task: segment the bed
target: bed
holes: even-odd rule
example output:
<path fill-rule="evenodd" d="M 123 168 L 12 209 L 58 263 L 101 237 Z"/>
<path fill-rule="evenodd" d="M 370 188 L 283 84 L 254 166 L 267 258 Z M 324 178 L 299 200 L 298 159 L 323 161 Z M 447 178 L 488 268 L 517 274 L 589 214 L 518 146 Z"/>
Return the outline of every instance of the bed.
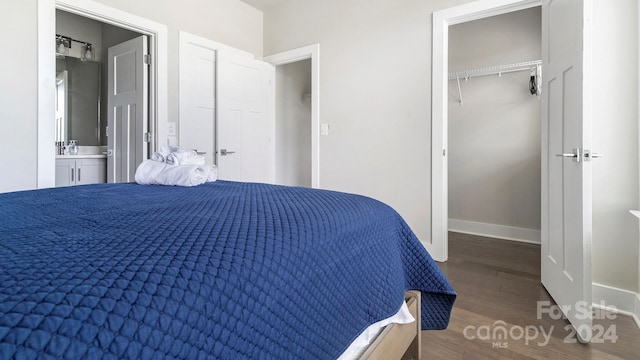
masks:
<path fill-rule="evenodd" d="M 400 328 L 409 349 L 419 347 L 419 329 L 446 329 L 456 293 L 402 218 L 391 207 L 367 197 L 331 191 L 250 183 L 218 181 L 193 187 L 147 186 L 132 184 L 101 184 L 0 194 L 0 353 L 2 358 L 100 358 L 333 359 L 338 357 L 367 326 L 395 314 L 405 300 L 414 305 L 419 323 L 386 328 L 377 341 L 382 341 L 393 328 Z"/>

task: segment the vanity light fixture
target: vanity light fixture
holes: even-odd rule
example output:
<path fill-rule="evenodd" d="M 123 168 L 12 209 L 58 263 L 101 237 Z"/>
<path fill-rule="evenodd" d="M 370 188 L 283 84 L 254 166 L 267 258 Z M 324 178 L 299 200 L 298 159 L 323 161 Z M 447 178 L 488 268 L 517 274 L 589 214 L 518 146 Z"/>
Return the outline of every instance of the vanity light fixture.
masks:
<path fill-rule="evenodd" d="M 95 55 L 93 47 L 91 43 L 81 41 L 62 35 L 56 34 L 56 57 L 62 59 L 69 55 L 71 47 L 73 42 L 80 43 L 80 61 L 89 61 L 93 60 Z M 74 57 L 78 56 L 77 52 Z"/>

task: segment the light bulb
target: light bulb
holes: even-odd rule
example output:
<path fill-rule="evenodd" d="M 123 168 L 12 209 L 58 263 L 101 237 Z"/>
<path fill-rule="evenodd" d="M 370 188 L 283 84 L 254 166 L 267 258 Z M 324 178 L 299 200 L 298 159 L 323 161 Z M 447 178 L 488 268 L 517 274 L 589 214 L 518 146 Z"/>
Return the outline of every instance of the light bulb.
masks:
<path fill-rule="evenodd" d="M 85 60 L 92 60 L 93 58 L 92 46 L 91 44 L 87 44 L 86 46 L 85 44 L 84 53 L 82 59 Z"/>
<path fill-rule="evenodd" d="M 59 38 L 55 40 L 57 44 L 56 51 L 56 56 L 59 58 L 64 58 L 69 53 L 69 49 L 66 45 L 64 39 L 60 38 Z"/>

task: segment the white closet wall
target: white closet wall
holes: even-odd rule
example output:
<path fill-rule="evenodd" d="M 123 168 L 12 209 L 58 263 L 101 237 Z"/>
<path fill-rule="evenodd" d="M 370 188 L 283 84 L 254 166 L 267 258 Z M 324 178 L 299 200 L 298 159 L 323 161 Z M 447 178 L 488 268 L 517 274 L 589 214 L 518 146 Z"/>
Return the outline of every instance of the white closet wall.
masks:
<path fill-rule="evenodd" d="M 449 214 L 450 230 L 462 230 L 529 241 L 539 241 L 540 213 L 540 100 L 529 92 L 529 71 L 471 78 L 467 81 L 460 80 L 461 90 L 464 101 L 461 106 L 456 80 L 450 81 L 449 98 L 449 164 Z M 540 7 L 451 26 L 449 36 L 449 72 L 539 60 L 541 56 L 541 18 Z"/>

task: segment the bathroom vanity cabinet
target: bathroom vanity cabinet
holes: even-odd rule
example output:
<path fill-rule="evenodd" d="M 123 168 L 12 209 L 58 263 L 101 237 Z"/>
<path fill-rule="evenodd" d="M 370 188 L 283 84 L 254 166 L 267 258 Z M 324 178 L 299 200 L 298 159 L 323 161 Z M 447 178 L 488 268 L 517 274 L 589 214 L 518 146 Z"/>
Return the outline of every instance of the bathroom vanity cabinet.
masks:
<path fill-rule="evenodd" d="M 56 158 L 56 170 L 55 187 L 102 183 L 106 183 L 106 158 L 96 158 L 77 156 L 65 156 Z"/>

